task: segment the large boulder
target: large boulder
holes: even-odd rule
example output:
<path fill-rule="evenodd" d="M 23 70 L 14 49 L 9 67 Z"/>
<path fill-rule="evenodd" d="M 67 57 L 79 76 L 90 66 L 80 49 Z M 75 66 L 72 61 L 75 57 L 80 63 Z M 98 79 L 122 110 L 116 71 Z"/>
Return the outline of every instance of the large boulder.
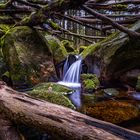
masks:
<path fill-rule="evenodd" d="M 68 55 L 67 51 L 62 42 L 61 43 L 59 39 L 55 37 L 50 35 L 46 35 L 45 37 L 47 42 L 52 55 L 55 62 L 55 64 L 57 64 L 64 60 L 67 56 Z"/>
<path fill-rule="evenodd" d="M 102 41 L 95 44 L 91 45 L 80 54 L 85 57 L 85 62 L 89 62 L 87 64 L 89 69 L 90 69 L 90 72 L 94 72 L 98 74 L 101 78 L 102 80 L 107 81 L 119 80 L 124 81 L 130 83 L 130 80 L 129 80 L 131 72 L 129 71 L 136 71 L 140 70 L 140 66 L 140 63 L 138 63 L 140 58 L 140 39 L 135 38 L 131 38 L 127 35 L 124 33 L 116 32 L 118 33 L 114 33 Z M 136 23 L 131 29 L 132 30 L 140 32 L 140 21 Z M 133 76 L 133 81 L 131 81 L 131 85 L 136 86 L 137 76 L 140 75 L 140 71 L 139 72 L 138 74 Z M 90 64 L 89 61 L 89 59 L 90 60 Z"/>
<path fill-rule="evenodd" d="M 24 26 L 20 26 L 22 27 L 15 27 L 9 30 L 2 38 L 3 41 L 2 48 L 3 55 L 8 68 L 9 73 L 14 85 L 16 86 L 27 85 L 33 85 L 39 83 L 39 82 L 48 81 L 54 80 L 56 76 L 55 69 L 53 62 L 53 58 L 51 54 L 51 52 L 47 43 L 46 42 L 45 37 L 39 32 L 31 28 Z"/>
<path fill-rule="evenodd" d="M 67 40 L 65 40 L 61 41 L 61 42 L 69 54 L 70 53 L 74 53 L 75 49 L 73 47 L 73 43 Z"/>

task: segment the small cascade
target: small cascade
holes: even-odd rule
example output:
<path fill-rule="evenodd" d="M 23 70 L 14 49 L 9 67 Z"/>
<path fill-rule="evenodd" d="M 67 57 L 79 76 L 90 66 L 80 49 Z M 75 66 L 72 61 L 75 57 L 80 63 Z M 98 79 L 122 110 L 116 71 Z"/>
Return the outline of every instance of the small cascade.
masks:
<path fill-rule="evenodd" d="M 64 77 L 66 73 L 69 68 L 68 58 L 68 56 L 64 65 L 63 72 L 63 77 Z"/>
<path fill-rule="evenodd" d="M 77 59 L 74 63 L 73 62 L 69 68 L 69 66 L 68 57 L 64 65 L 64 67 L 63 74 L 64 72 L 63 76 L 64 74 L 63 80 L 58 83 L 64 85 L 71 87 L 80 87 L 80 80 L 81 66 L 82 59 L 79 57 L 77 57 L 78 61 Z"/>
<path fill-rule="evenodd" d="M 76 59 L 75 62 L 71 63 L 69 63 L 69 57 L 67 57 L 67 59 L 64 65 L 63 76 L 64 74 L 63 79 L 64 80 L 57 82 L 62 85 L 67 86 L 75 90 L 75 92 L 72 92 L 74 93 L 69 96 L 69 97 L 75 106 L 78 108 L 81 106 L 81 93 L 80 89 L 81 85 L 80 82 L 81 66 L 82 60 L 80 56 L 75 56 Z"/>
<path fill-rule="evenodd" d="M 81 70 L 81 61 L 83 60 L 78 60 L 72 64 L 66 73 L 63 79 L 64 82 L 77 83 L 79 83 L 79 78 Z"/>

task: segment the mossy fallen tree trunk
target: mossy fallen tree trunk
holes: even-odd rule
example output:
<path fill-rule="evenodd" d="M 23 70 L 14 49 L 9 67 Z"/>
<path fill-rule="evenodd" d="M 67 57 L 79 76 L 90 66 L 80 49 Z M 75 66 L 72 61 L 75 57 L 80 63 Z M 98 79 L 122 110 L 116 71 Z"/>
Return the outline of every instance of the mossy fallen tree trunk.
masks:
<path fill-rule="evenodd" d="M 22 123 L 28 125 L 28 126 L 32 126 L 38 129 L 53 135 L 60 137 L 61 139 L 78 140 L 123 140 L 125 139 L 136 140 L 140 139 L 140 134 L 117 126 L 110 123 L 107 123 L 90 117 L 72 110 L 64 107 L 47 102 L 42 100 L 36 99 L 33 98 L 26 94 L 15 91 L 5 85 L 1 82 L 0 85 L 0 111 L 1 115 L 5 115 L 9 120 L 18 124 Z"/>

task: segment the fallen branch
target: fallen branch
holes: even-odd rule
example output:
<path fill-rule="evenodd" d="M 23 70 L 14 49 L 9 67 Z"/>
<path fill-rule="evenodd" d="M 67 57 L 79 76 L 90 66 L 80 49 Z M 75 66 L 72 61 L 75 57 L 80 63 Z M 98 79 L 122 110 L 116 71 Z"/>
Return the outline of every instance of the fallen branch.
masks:
<path fill-rule="evenodd" d="M 97 18 L 103 20 L 114 27 L 115 28 L 123 32 L 128 34 L 130 37 L 139 38 L 140 38 L 140 33 L 130 30 L 127 28 L 121 25 L 116 22 L 115 22 L 111 19 L 110 18 L 105 16 L 106 15 L 101 14 L 90 8 L 84 5 L 81 7 L 88 12 L 93 15 Z"/>

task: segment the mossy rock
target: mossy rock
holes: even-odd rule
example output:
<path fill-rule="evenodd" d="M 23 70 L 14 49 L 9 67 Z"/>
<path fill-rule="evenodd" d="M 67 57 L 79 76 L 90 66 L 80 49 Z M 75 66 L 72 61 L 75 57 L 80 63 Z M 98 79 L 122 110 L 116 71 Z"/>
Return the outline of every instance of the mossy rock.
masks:
<path fill-rule="evenodd" d="M 70 53 L 71 53 L 75 51 L 76 50 L 72 47 L 73 45 L 73 43 L 67 40 L 65 40 L 61 41 L 61 42 L 69 54 Z"/>
<path fill-rule="evenodd" d="M 98 87 L 100 83 L 96 75 L 94 74 L 81 74 L 81 78 L 82 88 L 84 93 L 88 92 L 92 91 L 91 92 Z"/>
<path fill-rule="evenodd" d="M 116 96 L 120 93 L 119 92 L 117 89 L 111 88 L 106 88 L 108 89 L 104 89 L 104 91 L 107 95 L 112 96 Z"/>
<path fill-rule="evenodd" d="M 82 97 L 83 102 L 86 106 L 86 103 L 88 105 L 95 104 L 95 103 L 103 101 L 108 100 L 111 98 L 118 97 L 119 93 L 120 95 L 119 91 L 113 88 L 110 88 L 106 89 L 103 90 L 103 89 L 98 90 L 91 94 L 83 94 Z"/>
<path fill-rule="evenodd" d="M 43 35 L 39 32 L 26 26 L 21 26 L 19 27 L 15 27 L 10 29 L 2 38 L 3 42 L 2 49 L 3 56 L 7 66 L 10 73 L 10 76 L 15 86 L 25 85 L 25 84 L 29 85 L 33 85 L 44 81 L 49 81 L 50 78 L 56 76 L 55 69 L 53 62 L 53 57 L 52 59 L 51 53 Z"/>
<path fill-rule="evenodd" d="M 45 90 L 43 91 L 48 90 L 50 92 L 57 92 L 61 93 L 65 95 L 70 94 L 74 91 L 73 90 L 67 87 L 53 82 L 48 82 L 50 83 L 43 83 L 39 84 L 34 87 L 34 90 Z"/>
<path fill-rule="evenodd" d="M 91 45 L 80 54 L 85 58 L 85 62 L 89 62 L 90 59 L 91 61 L 91 63 L 87 63 L 88 68 L 92 68 L 90 69 L 95 70 L 94 67 L 95 65 L 98 66 L 99 70 L 99 74 L 102 80 L 107 81 L 105 82 L 116 80 L 124 82 L 122 76 L 126 74 L 127 72 L 132 70 L 139 69 L 140 67 L 140 63 L 138 63 L 138 62 L 140 58 L 140 39 L 134 38 L 130 38 L 127 34 L 120 32 L 116 32 L 99 42 Z M 130 29 L 130 30 L 140 32 L 140 21 L 139 21 L 133 25 Z"/>
<path fill-rule="evenodd" d="M 60 89 L 57 87 L 58 88 L 54 87 L 57 85 L 53 83 L 45 84 L 44 83 L 38 86 L 34 87 L 32 91 L 28 92 L 31 96 L 45 100 L 52 103 L 60 105 L 73 109 L 75 109 L 75 107 L 68 98 L 64 95 L 64 91 L 65 91 L 69 92 L 67 91 L 69 90 L 64 87 Z M 50 88 L 51 87 L 53 88 Z"/>
<path fill-rule="evenodd" d="M 109 122 L 117 124 L 117 123 L 121 123 L 121 122 L 130 120 L 135 118 L 139 116 L 139 109 L 135 106 L 127 102 L 123 101 L 103 101 L 105 102 L 96 103 L 95 105 L 89 106 L 86 107 L 86 114 L 95 118 L 103 120 Z"/>
<path fill-rule="evenodd" d="M 89 46 L 80 46 L 79 49 L 80 53 L 81 53 Z"/>
<path fill-rule="evenodd" d="M 53 57 L 56 63 L 58 63 L 65 59 L 66 58 L 68 54 L 67 51 L 64 46 L 60 41 L 60 40 L 55 37 L 50 35 L 47 35 L 45 36 L 50 50 L 52 55 L 53 55 Z"/>

